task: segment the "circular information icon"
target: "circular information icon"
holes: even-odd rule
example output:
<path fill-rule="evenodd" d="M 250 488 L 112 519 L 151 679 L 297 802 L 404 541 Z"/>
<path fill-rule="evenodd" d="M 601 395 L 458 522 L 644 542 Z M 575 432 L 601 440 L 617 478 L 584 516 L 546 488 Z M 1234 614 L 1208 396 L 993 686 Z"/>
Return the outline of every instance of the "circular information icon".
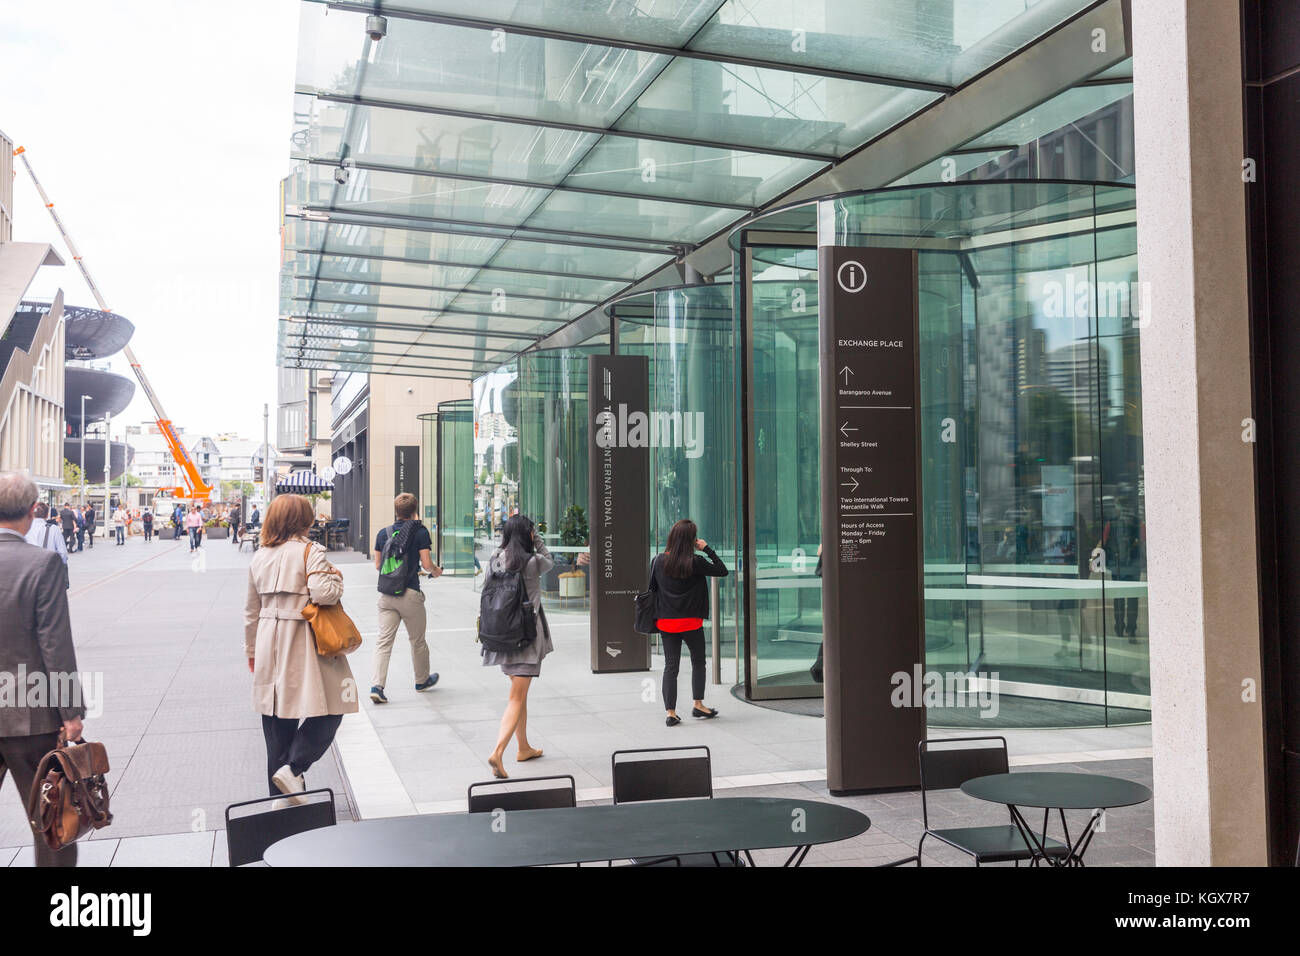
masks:
<path fill-rule="evenodd" d="M 346 457 L 340 456 L 333 461 L 333 470 L 339 475 L 345 475 L 349 473 L 352 468 L 352 462 Z"/>
<path fill-rule="evenodd" d="M 862 291 L 867 283 L 867 272 L 861 263 L 855 260 L 847 260 L 840 265 L 836 274 L 837 282 L 841 289 L 849 293 L 856 293 Z"/>
<path fill-rule="evenodd" d="M 335 468 L 326 465 L 319 473 L 319 477 L 326 481 L 332 481 L 336 475 Z"/>

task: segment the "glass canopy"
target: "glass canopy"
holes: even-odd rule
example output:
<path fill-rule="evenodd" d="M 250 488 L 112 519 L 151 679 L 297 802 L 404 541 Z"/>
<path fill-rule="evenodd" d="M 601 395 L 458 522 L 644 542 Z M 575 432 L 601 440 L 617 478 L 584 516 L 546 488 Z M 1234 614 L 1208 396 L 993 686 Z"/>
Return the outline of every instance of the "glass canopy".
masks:
<path fill-rule="evenodd" d="M 711 239 L 983 73 L 1093 4 L 1086 0 L 828 0 L 478 0 L 409 0 L 393 3 L 307 1 L 303 3 L 291 154 L 295 166 L 284 184 L 280 357 L 288 366 L 388 371 L 470 379 L 519 353 Z M 364 19 L 377 12 L 388 18 L 385 37 L 371 41 Z"/>

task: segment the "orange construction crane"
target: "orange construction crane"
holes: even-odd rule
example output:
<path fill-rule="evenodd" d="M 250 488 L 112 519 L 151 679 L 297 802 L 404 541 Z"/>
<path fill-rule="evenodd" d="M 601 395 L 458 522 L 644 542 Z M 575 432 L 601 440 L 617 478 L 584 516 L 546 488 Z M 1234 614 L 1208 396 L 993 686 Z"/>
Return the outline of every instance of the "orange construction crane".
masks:
<path fill-rule="evenodd" d="M 123 352 L 154 411 L 157 425 L 186 483 L 186 487 L 160 488 L 160 492 L 170 492 L 172 496 L 207 502 L 211 498 L 212 487 L 206 484 L 188 452 L 180 441 L 173 425 L 152 388 L 129 344 L 123 347 Z M 17 147 L 12 154 L 21 159 L 40 196 L 41 200 L 49 211 L 61 235 L 99 307 L 103 312 L 111 312 L 69 234 L 31 166 L 24 147 Z"/>

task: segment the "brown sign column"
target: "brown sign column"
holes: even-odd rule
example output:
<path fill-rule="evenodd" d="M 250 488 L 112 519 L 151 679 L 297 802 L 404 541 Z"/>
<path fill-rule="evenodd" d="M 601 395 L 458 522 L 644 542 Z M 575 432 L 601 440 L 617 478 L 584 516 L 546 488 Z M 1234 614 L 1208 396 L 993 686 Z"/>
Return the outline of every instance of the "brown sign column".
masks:
<path fill-rule="evenodd" d="M 649 638 L 634 631 L 634 596 L 646 587 L 649 559 L 648 518 L 649 498 L 648 359 L 644 356 L 593 355 L 588 357 L 590 469 L 590 573 L 591 587 L 590 636 L 591 669 L 595 673 L 642 671 L 650 668 Z"/>
<path fill-rule="evenodd" d="M 819 293 L 821 360 L 823 610 L 828 789 L 837 794 L 918 787 L 917 744 L 925 735 L 925 711 L 911 693 L 903 699 L 918 706 L 895 706 L 899 676 L 912 683 L 917 664 L 924 665 L 920 521 L 917 252 L 907 249 L 824 247 L 819 250 Z"/>

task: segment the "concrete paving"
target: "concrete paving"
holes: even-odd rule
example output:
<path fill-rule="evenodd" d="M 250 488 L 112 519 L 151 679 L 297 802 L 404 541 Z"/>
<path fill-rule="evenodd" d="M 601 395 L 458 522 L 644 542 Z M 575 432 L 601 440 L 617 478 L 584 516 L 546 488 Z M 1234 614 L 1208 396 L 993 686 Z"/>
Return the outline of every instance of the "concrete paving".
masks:
<path fill-rule="evenodd" d="M 215 540 L 193 559 L 185 542 L 133 540 L 119 548 L 106 541 L 72 558 L 70 598 L 81 669 L 104 674 L 104 715 L 87 723 L 87 736 L 109 745 L 115 822 L 81 848 L 85 865 L 225 865 L 224 806 L 263 795 L 264 754 L 259 723 L 249 704 L 248 674 L 241 655 L 242 611 L 250 552 Z M 573 774 L 583 803 L 610 799 L 610 753 L 619 749 L 704 744 L 711 749 L 717 794 L 830 798 L 825 788 L 824 721 L 751 706 L 729 696 L 735 661 L 723 661 L 723 686 L 710 686 L 705 697 L 721 711 L 719 719 L 665 728 L 659 687 L 662 659 L 655 656 L 652 673 L 592 675 L 589 668 L 586 614 L 554 609 L 550 615 L 555 646 L 529 696 L 529 738 L 546 756 L 522 766 L 506 751 L 511 776 Z M 362 704 L 361 713 L 345 718 L 333 753 L 309 774 L 309 785 L 334 787 L 342 820 L 463 810 L 467 785 L 492 778 L 485 759 L 493 746 L 508 684 L 498 669 L 482 667 L 473 631 L 478 602 L 470 578 L 425 581 L 433 668 L 442 675 L 437 688 L 417 694 L 404 630 L 399 630 L 387 683 L 388 705 Z M 1005 731 L 1015 766 L 1114 773 L 1150 782 L 1150 727 Z M 920 801 L 916 793 L 842 799 L 872 816 L 873 827 L 858 840 L 810 852 L 807 864 L 868 865 L 909 855 L 920 834 Z M 1151 804 L 1112 813 L 1089 853 L 1089 863 L 1147 866 L 1153 862 Z M 362 689 L 370 684 L 370 650 L 378 628 L 373 568 L 355 553 L 334 555 L 347 583 L 344 603 L 366 640 L 349 662 Z M 0 866 L 31 864 L 26 825 L 11 786 L 4 787 L 0 801 Z M 930 809 L 954 825 L 1006 821 L 1005 810 L 954 794 L 940 796 Z M 967 865 L 961 855 L 928 842 L 926 863 Z M 681 694 L 689 698 L 689 676 L 682 675 Z M 933 736 L 959 736 L 971 732 L 935 731 Z"/>

